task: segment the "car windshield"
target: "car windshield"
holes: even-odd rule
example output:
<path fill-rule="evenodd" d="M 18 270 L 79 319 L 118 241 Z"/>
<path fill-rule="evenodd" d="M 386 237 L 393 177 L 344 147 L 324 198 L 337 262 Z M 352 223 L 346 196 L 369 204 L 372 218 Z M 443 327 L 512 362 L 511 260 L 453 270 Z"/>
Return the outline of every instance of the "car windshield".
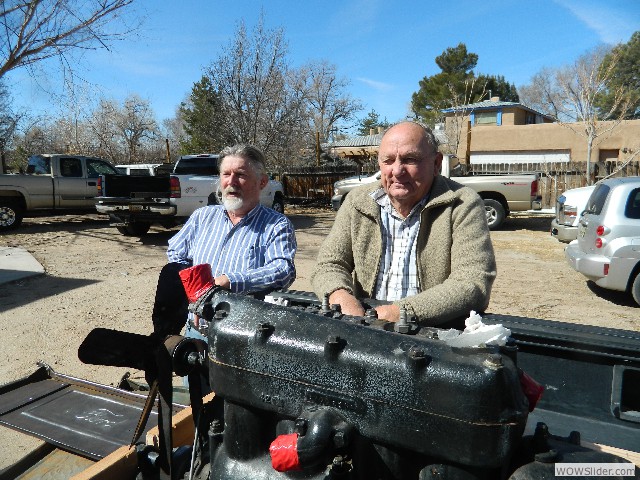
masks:
<path fill-rule="evenodd" d="M 601 212 L 611 188 L 605 184 L 597 185 L 589 199 L 585 210 L 591 214 L 599 215 Z"/>

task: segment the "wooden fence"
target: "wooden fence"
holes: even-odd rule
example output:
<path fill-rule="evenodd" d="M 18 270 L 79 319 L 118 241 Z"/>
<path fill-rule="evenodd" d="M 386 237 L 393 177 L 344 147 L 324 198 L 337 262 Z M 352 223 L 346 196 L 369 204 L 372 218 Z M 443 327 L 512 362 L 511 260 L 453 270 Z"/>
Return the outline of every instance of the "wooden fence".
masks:
<path fill-rule="evenodd" d="M 278 178 L 283 184 L 285 195 L 290 198 L 316 198 L 325 197 L 328 202 L 333 193 L 333 185 L 336 181 L 353 176 L 358 175 L 356 168 L 351 166 L 346 167 L 324 168 L 319 172 L 319 168 L 311 169 L 300 169 L 283 173 Z M 373 174 L 375 170 L 368 171 L 367 169 L 363 169 L 360 175 L 367 176 Z"/>
<path fill-rule="evenodd" d="M 586 170 L 586 162 L 547 162 L 549 163 L 497 164 L 476 164 L 466 166 L 469 175 L 536 173 L 540 175 L 539 188 L 539 193 L 542 197 L 543 208 L 554 208 L 557 197 L 567 190 L 587 185 Z M 294 171 L 285 172 L 277 177 L 283 184 L 286 197 L 291 198 L 326 198 L 327 202 L 333 194 L 333 183 L 344 178 L 358 174 L 357 170 L 349 165 L 339 167 L 329 167 L 301 168 Z M 592 164 L 591 183 L 611 175 L 619 177 L 640 175 L 640 159 L 626 164 L 619 162 L 601 162 Z M 369 165 L 361 170 L 361 175 L 368 176 L 375 172 L 375 167 Z"/>

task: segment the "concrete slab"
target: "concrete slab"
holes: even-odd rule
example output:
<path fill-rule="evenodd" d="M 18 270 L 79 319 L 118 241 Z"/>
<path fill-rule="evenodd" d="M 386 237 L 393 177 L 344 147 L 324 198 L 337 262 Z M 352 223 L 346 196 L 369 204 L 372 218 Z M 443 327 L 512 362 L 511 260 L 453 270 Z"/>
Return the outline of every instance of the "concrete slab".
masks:
<path fill-rule="evenodd" d="M 5 247 L 0 247 L 0 284 L 6 283 L 41 274 L 45 272 L 44 268 L 32 255 L 23 248 Z"/>

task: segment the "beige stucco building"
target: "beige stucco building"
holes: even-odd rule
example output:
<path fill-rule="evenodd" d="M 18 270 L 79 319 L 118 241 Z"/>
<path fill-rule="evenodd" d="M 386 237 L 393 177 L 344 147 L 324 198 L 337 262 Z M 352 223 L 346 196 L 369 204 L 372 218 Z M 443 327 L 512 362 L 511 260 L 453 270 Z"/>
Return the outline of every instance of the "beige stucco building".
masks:
<path fill-rule="evenodd" d="M 464 164 L 576 162 L 587 162 L 587 140 L 584 134 L 584 126 L 580 123 L 558 124 L 550 117 L 519 103 L 501 101 L 495 97 L 490 100 L 443 111 L 446 118 L 443 130 L 436 128 L 435 133 L 444 150 L 457 155 Z M 628 153 L 637 151 L 640 147 L 640 120 L 627 120 L 614 126 L 614 122 L 599 122 L 599 131 L 604 133 L 594 141 L 591 162 L 623 161 Z M 379 129 L 367 136 L 353 137 L 338 141 L 327 146 L 332 154 L 361 163 L 376 157 L 382 133 Z"/>
<path fill-rule="evenodd" d="M 587 140 L 582 123 L 558 124 L 549 117 L 518 103 L 510 102 L 501 102 L 497 97 L 491 100 L 444 111 L 446 118 L 445 127 L 450 153 L 455 153 L 463 162 L 471 165 L 488 164 L 541 164 L 579 162 L 587 162 Z M 623 162 L 626 156 L 640 148 L 640 120 L 629 120 L 617 124 L 613 122 L 599 122 L 598 131 L 602 132 L 595 140 L 592 147 L 591 162 L 601 174 L 610 169 L 609 163 Z"/>

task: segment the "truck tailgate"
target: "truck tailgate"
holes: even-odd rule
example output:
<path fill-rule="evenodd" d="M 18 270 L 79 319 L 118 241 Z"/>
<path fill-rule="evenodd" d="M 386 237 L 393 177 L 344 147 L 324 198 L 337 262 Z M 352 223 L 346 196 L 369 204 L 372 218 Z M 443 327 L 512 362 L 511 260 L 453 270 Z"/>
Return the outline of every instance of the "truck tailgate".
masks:
<path fill-rule="evenodd" d="M 102 385 L 57 373 L 42 363 L 39 368 L 28 377 L 5 385 L 0 386 L 0 424 L 44 440 L 49 444 L 93 460 L 98 460 L 113 452 L 123 445 L 128 445 L 131 440 L 147 396 L 113 387 Z M 145 432 L 157 425 L 157 408 L 151 414 L 147 423 Z M 174 412 L 181 410 L 186 406 L 174 404 Z"/>

